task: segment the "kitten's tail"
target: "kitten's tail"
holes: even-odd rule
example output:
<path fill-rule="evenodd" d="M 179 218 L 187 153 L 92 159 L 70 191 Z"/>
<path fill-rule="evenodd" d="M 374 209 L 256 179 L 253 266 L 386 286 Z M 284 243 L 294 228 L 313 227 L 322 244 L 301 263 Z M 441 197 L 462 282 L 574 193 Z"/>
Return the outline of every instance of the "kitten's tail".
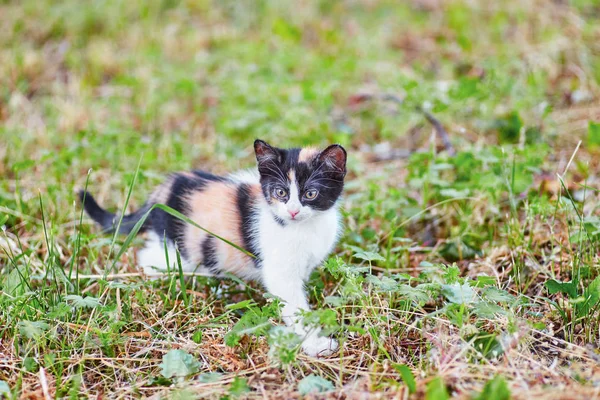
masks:
<path fill-rule="evenodd" d="M 114 233 L 118 225 L 119 230 L 119 234 L 129 234 L 135 225 L 140 221 L 150 208 L 150 205 L 146 204 L 139 209 L 130 214 L 123 216 L 119 226 L 119 218 L 116 214 L 111 213 L 100 207 L 91 194 L 84 190 L 80 190 L 78 193 L 80 199 L 87 214 L 97 223 L 102 227 L 105 232 L 110 233 Z M 142 226 L 139 232 L 142 232 L 148 228 L 149 220 L 148 218 Z"/>

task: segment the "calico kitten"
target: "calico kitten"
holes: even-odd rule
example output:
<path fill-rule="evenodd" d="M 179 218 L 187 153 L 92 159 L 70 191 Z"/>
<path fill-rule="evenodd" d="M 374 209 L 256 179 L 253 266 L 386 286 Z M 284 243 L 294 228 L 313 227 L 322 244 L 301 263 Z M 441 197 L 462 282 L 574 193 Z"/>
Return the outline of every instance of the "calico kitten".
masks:
<path fill-rule="evenodd" d="M 321 263 L 333 249 L 341 231 L 340 217 L 337 206 L 343 187 L 346 170 L 346 151 L 340 145 L 332 145 L 321 151 L 311 148 L 282 149 L 273 147 L 261 140 L 256 140 L 254 146 L 258 167 L 257 171 L 245 171 L 222 177 L 199 171 L 173 174 L 152 193 L 148 201 L 138 210 L 122 218 L 119 233 L 127 234 L 155 203 L 164 204 L 182 213 L 209 231 L 240 246 L 257 257 L 253 258 L 213 236 L 159 209 L 152 210 L 141 229 L 149 232 L 145 247 L 137 253 L 138 264 L 149 272 L 155 267 L 162 270 L 167 269 L 166 255 L 171 264 L 176 260 L 176 248 L 179 250 L 184 270 L 202 272 L 218 276 L 225 272 L 233 273 L 242 278 L 260 281 L 270 293 L 282 299 L 284 303 L 282 314 L 284 321 L 303 337 L 303 350 L 311 356 L 332 354 L 338 346 L 334 339 L 319 336 L 319 332 L 304 327 L 298 312 L 309 309 L 304 286 L 312 270 Z M 100 207 L 89 193 L 81 191 L 80 196 L 87 214 L 108 231 L 114 231 L 119 218 Z"/>

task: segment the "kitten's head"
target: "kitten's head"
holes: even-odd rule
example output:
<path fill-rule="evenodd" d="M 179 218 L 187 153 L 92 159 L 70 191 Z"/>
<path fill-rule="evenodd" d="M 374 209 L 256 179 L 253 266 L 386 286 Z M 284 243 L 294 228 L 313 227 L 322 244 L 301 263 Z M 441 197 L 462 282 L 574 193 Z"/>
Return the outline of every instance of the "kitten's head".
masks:
<path fill-rule="evenodd" d="M 334 206 L 342 192 L 346 168 L 346 152 L 341 145 L 332 145 L 321 151 L 312 148 L 294 149 L 281 149 L 273 147 L 261 140 L 256 140 L 254 144 L 261 184 L 263 193 L 274 215 L 280 220 L 286 222 L 304 221 Z"/>

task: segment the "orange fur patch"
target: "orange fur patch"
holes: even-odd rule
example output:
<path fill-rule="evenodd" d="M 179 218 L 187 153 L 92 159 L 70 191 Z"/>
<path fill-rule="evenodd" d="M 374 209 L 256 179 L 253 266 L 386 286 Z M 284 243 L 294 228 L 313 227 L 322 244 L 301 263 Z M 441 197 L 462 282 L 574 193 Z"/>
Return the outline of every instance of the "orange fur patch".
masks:
<path fill-rule="evenodd" d="M 308 163 L 312 161 L 319 153 L 319 152 L 316 148 L 308 147 L 301 149 L 301 150 L 299 154 L 298 161 Z"/>
<path fill-rule="evenodd" d="M 192 220 L 205 229 L 239 246 L 243 246 L 243 241 L 241 235 L 241 221 L 237 206 L 237 186 L 227 182 L 215 182 L 209 184 L 204 190 L 192 193 L 187 200 L 188 206 L 191 211 L 189 215 Z M 254 268 L 253 260 L 242 252 L 221 240 L 216 239 L 215 243 L 217 259 L 224 271 L 244 275 L 244 270 L 248 268 Z M 184 238 L 184 244 L 191 262 L 200 264 L 202 260 L 202 244 L 209 234 L 200 229 L 188 224 Z M 252 187 L 253 195 L 260 194 L 260 187 L 256 185 Z"/>

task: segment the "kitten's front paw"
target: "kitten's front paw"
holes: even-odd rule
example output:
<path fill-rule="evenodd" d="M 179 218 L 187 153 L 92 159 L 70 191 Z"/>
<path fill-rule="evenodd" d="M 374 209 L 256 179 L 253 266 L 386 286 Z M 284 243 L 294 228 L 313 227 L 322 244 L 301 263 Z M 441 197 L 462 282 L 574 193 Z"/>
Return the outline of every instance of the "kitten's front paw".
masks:
<path fill-rule="evenodd" d="M 311 335 L 305 339 L 302 345 L 302 348 L 306 354 L 312 357 L 325 357 L 331 355 L 337 351 L 339 346 L 337 340 L 327 337 L 320 337 L 316 335 Z"/>

